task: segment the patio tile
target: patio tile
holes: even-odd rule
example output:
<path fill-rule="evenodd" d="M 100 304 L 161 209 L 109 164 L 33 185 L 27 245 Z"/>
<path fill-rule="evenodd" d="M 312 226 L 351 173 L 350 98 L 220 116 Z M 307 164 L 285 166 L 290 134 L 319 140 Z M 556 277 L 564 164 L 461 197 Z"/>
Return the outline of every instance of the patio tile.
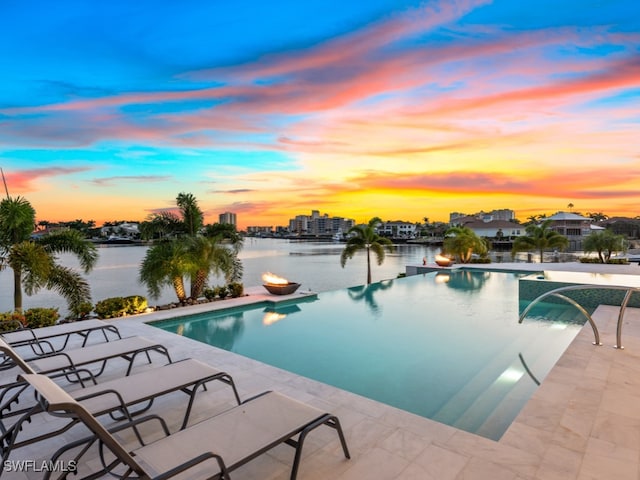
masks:
<path fill-rule="evenodd" d="M 588 325 L 583 329 L 498 443 L 276 368 L 145 325 L 152 316 L 132 317 L 116 321 L 125 335 L 139 334 L 169 345 L 173 359 L 195 357 L 232 374 L 243 398 L 265 390 L 277 390 L 322 409 L 337 414 L 343 426 L 352 455 L 352 460 L 345 460 L 333 429 L 320 428 L 310 434 L 305 443 L 299 480 L 335 479 L 418 480 L 512 479 L 516 480 L 593 479 L 613 478 L 637 480 L 640 476 L 640 414 L 637 408 L 640 390 L 640 310 L 628 308 L 623 332 L 624 350 L 614 349 L 617 308 L 603 305 L 593 314 L 606 345 L 592 346 L 593 335 Z M 293 450 L 284 444 L 247 464 L 232 475 L 237 480 L 284 480 L 289 478 Z M 192 422 L 199 421 L 234 405 L 228 387 L 217 384 L 197 396 Z M 59 438 L 22 448 L 12 454 L 12 459 L 45 459 L 63 441 L 70 441 L 82 433 L 74 429 Z M 177 428 L 184 406 L 184 395 L 176 394 L 156 401 L 152 412 L 166 417 L 173 431 Z M 3 480 L 35 480 L 40 474 L 8 472 L 3 475 Z M 41 415 L 29 428 L 50 428 L 60 420 Z M 105 372 L 105 379 L 121 375 L 121 368 L 114 366 Z M 155 368 L 161 363 L 141 364 L 135 369 Z M 98 464 L 95 456 L 88 459 L 87 466 L 95 468 Z M 180 309 L 163 315 L 185 314 L 187 309 Z"/>

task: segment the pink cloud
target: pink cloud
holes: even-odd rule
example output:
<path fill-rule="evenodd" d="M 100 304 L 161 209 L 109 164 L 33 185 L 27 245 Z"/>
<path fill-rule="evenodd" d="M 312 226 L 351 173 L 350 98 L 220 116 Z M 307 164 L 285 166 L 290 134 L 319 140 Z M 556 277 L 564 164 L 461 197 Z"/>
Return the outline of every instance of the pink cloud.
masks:
<path fill-rule="evenodd" d="M 90 168 L 84 167 L 67 168 L 61 167 L 50 167 L 46 168 L 30 169 L 14 171 L 4 171 L 4 174 L 9 193 L 17 191 L 19 193 L 28 192 L 37 190 L 37 187 L 34 185 L 37 181 L 53 177 L 70 175 L 91 170 Z"/>

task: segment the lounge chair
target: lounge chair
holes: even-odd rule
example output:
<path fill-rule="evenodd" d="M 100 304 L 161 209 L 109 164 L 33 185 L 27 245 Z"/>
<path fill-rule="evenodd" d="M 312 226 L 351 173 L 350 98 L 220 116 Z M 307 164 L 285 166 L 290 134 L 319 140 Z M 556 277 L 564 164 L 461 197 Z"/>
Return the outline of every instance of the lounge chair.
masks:
<path fill-rule="evenodd" d="M 122 338 L 119 331 L 115 325 L 97 319 L 72 322 L 34 329 L 21 327 L 21 323 L 17 322 L 19 328 L 1 333 L 0 335 L 6 342 L 14 347 L 27 346 L 31 346 L 37 348 L 44 341 L 49 345 L 52 351 L 60 351 L 65 349 L 71 337 L 77 335 L 83 338 L 82 347 L 86 345 L 91 333 L 101 333 L 107 343 L 110 339 L 108 333 L 113 335 L 113 338 Z M 50 341 L 61 337 L 62 344 L 55 347 Z M 37 354 L 45 353 L 42 349 L 33 351 Z"/>
<path fill-rule="evenodd" d="M 150 364 L 149 352 L 154 351 L 165 356 L 171 364 L 171 359 L 168 351 L 164 346 L 142 337 L 134 336 L 99 344 L 92 345 L 60 352 L 49 353 L 26 359 L 22 357 L 8 344 L 0 338 L 0 350 L 4 355 L 3 365 L 18 366 L 26 372 L 25 364 L 29 365 L 32 370 L 37 373 L 46 374 L 68 370 L 77 370 L 81 367 L 101 362 L 100 370 L 92 375 L 97 376 L 102 375 L 108 360 L 120 357 L 128 362 L 127 376 L 132 370 L 136 357 L 141 354 L 145 354 Z"/>
<path fill-rule="evenodd" d="M 189 397 L 181 428 L 183 429 L 187 426 L 196 394 L 201 387 L 205 389 L 207 383 L 216 380 L 231 386 L 237 404 L 241 403 L 237 390 L 231 376 L 197 360 L 187 359 L 160 367 L 136 373 L 126 377 L 118 378 L 69 392 L 72 397 L 79 402 L 95 417 L 108 414 L 115 420 L 131 420 L 131 416 L 147 411 L 158 397 L 178 391 L 186 393 Z M 6 387 L 0 396 L 0 450 L 3 461 L 7 460 L 12 450 L 27 445 L 56 436 L 68 430 L 79 422 L 72 420 L 55 430 L 37 433 L 38 435 L 25 438 L 19 437 L 23 423 L 31 418 L 24 414 L 34 415 L 41 412 L 38 408 L 33 409 L 33 405 L 17 410 L 13 407 L 19 403 L 25 391 L 30 385 L 22 380 Z M 10 426 L 5 425 L 4 420 L 21 414 L 22 419 Z M 34 374 L 27 364 L 25 374 Z M 130 411 L 132 406 L 138 407 L 135 412 Z"/>
<path fill-rule="evenodd" d="M 80 450 L 75 457 L 76 463 L 93 444 L 100 446 L 100 458 L 104 472 L 112 472 L 121 478 L 139 478 L 143 479 L 168 478 L 187 472 L 189 480 L 210 479 L 230 479 L 229 473 L 276 446 L 284 443 L 296 448 L 290 479 L 296 480 L 304 441 L 308 433 L 322 425 L 327 425 L 337 431 L 345 457 L 350 456 L 338 418 L 330 414 L 275 392 L 266 392 L 220 414 L 171 435 L 163 421 L 157 417 L 146 417 L 108 430 L 80 404 L 48 377 L 40 375 L 29 374 L 22 377 L 34 387 L 40 407 L 54 416 L 77 419 L 89 429 L 91 436 L 72 442 L 58 450 L 50 460 L 54 462 L 74 450 Z M 121 444 L 111 433 L 121 433 L 127 428 L 133 428 L 152 421 L 160 422 L 166 436 L 151 443 L 130 449 Z M 115 456 L 115 460 L 109 462 L 104 454 L 104 447 Z M 97 477 L 95 471 L 90 477 Z"/>

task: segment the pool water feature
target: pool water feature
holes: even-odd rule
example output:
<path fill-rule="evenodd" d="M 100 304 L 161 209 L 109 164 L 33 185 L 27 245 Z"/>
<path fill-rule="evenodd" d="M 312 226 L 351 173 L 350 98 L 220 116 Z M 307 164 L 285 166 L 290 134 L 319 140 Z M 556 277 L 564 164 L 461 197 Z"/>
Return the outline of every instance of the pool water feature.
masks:
<path fill-rule="evenodd" d="M 580 329 L 574 318 L 580 315 L 570 306 L 556 306 L 543 315 L 535 314 L 519 325 L 518 274 L 486 271 L 451 270 L 424 274 L 319 294 L 317 300 L 283 305 L 264 303 L 241 309 L 219 311 L 157 322 L 153 325 L 367 397 L 492 439 L 499 439 Z"/>

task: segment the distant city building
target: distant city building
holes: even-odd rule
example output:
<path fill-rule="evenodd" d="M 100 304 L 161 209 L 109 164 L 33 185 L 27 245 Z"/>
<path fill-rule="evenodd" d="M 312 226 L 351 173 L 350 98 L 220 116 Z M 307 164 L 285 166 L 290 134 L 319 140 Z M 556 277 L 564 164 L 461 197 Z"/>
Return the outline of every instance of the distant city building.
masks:
<path fill-rule="evenodd" d="M 271 226 L 248 226 L 247 229 L 247 234 L 252 235 L 271 235 L 273 232 L 273 227 Z"/>
<path fill-rule="evenodd" d="M 289 220 L 289 232 L 293 234 L 302 235 L 322 236 L 333 235 L 337 233 L 345 233 L 355 225 L 355 220 L 341 217 L 331 217 L 327 214 L 322 214 L 317 210 L 312 210 L 311 215 L 299 215 Z"/>
<path fill-rule="evenodd" d="M 236 214 L 231 212 L 226 212 L 219 215 L 219 223 L 222 224 L 230 224 L 236 226 L 237 224 L 236 218 Z"/>
<path fill-rule="evenodd" d="M 417 231 L 417 227 L 415 223 L 400 221 L 387 221 L 389 222 L 384 222 L 378 226 L 376 230 L 379 235 L 394 238 L 415 238 Z"/>
<path fill-rule="evenodd" d="M 111 237 L 118 236 L 126 238 L 133 238 L 139 235 L 139 223 L 131 223 L 125 222 L 117 225 L 103 226 L 100 230 L 102 236 Z"/>
<path fill-rule="evenodd" d="M 306 234 L 308 229 L 308 225 L 311 217 L 306 215 L 298 215 L 289 221 L 289 229 L 290 233 L 301 234 Z"/>
<path fill-rule="evenodd" d="M 508 209 L 499 209 L 488 212 L 481 211 L 473 214 L 466 214 L 458 212 L 452 212 L 449 216 L 449 223 L 452 225 L 460 224 L 460 219 L 465 219 L 470 217 L 483 220 L 490 220 L 513 221 L 515 218 L 515 211 Z"/>

